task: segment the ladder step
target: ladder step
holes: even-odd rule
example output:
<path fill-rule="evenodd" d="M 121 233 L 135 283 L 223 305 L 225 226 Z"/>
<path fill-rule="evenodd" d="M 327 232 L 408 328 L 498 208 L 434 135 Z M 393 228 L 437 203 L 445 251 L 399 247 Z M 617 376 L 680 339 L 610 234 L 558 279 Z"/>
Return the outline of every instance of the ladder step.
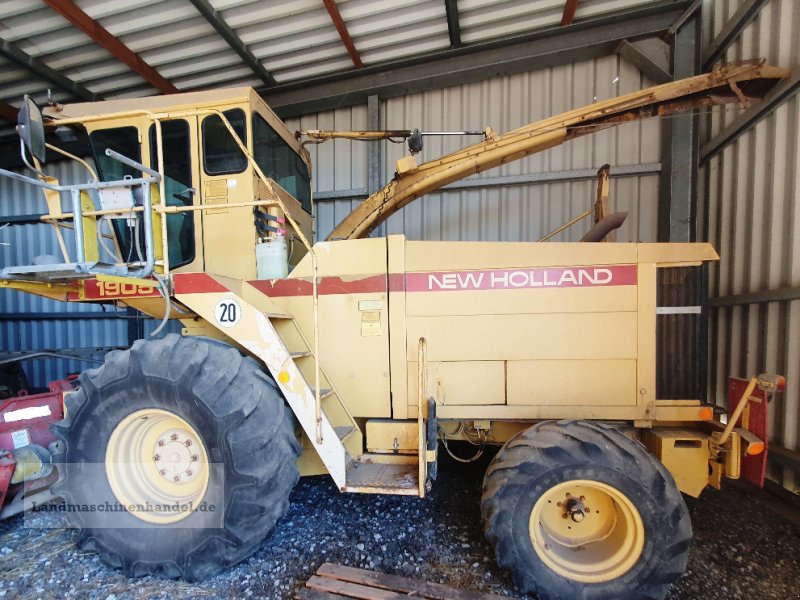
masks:
<path fill-rule="evenodd" d="M 332 395 L 334 391 L 330 388 L 321 388 L 320 391 L 320 398 L 321 400 L 326 398 Z M 315 388 L 308 386 L 311 391 L 312 395 L 316 395 L 316 391 Z"/>
<path fill-rule="evenodd" d="M 268 312 L 263 314 L 269 319 L 282 320 L 293 320 L 295 316 L 287 313 L 276 313 Z"/>
<path fill-rule="evenodd" d="M 343 442 L 346 438 L 357 430 L 357 428 L 353 426 L 339 426 L 334 428 L 338 438 Z"/>
<path fill-rule="evenodd" d="M 313 355 L 312 352 L 308 351 L 299 351 L 295 352 L 290 352 L 291 357 L 294 359 L 308 357 Z"/>
<path fill-rule="evenodd" d="M 382 464 L 369 461 L 359 461 L 351 463 L 348 467 L 346 477 L 346 485 L 343 491 L 366 493 L 376 493 L 402 495 L 418 495 L 418 467 L 417 463 L 405 464 Z"/>

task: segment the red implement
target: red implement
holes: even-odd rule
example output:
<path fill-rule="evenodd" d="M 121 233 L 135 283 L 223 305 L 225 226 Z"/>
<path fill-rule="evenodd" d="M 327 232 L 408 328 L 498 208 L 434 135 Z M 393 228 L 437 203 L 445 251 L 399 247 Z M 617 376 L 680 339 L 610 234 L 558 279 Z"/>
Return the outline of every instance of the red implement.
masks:
<path fill-rule="evenodd" d="M 766 392 L 756 387 L 736 426 L 746 429 L 764 441 L 765 450 L 756 456 L 746 455 L 742 458 L 741 476 L 759 487 L 763 487 L 765 479 L 768 447 L 767 440 L 768 405 Z M 729 417 L 736 409 L 750 381 L 736 378 L 729 378 Z"/>

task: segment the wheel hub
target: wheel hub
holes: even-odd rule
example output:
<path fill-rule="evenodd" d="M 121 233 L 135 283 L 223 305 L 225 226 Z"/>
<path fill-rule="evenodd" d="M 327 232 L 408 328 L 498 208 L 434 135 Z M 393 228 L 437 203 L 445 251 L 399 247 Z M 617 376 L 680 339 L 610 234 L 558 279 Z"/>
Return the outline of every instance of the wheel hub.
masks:
<path fill-rule="evenodd" d="M 529 531 L 534 550 L 547 565 L 562 576 L 585 583 L 602 582 L 621 576 L 632 568 L 641 554 L 644 544 L 644 529 L 641 517 L 633 504 L 623 493 L 609 485 L 600 482 L 584 480 L 573 480 L 552 487 L 537 500 L 531 513 Z"/>
<path fill-rule="evenodd" d="M 189 423 L 172 412 L 159 409 L 146 409 L 132 413 L 120 422 L 111 434 L 106 449 L 106 474 L 113 493 L 128 512 L 145 522 L 159 524 L 175 523 L 187 517 L 198 507 L 205 495 L 209 480 L 209 466 L 208 455 L 199 435 Z"/>
<path fill-rule="evenodd" d="M 153 461 L 161 476 L 168 481 L 185 484 L 195 480 L 199 475 L 201 471 L 199 463 L 200 457 L 195 450 L 199 445 L 199 440 L 189 431 L 181 429 L 171 429 L 159 437 L 153 449 Z"/>

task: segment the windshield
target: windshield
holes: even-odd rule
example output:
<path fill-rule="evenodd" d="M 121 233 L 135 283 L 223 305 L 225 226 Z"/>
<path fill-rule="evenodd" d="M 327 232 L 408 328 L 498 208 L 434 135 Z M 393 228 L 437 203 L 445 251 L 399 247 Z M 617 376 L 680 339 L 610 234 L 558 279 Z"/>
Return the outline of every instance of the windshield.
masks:
<path fill-rule="evenodd" d="M 254 159 L 265 175 L 275 181 L 294 197 L 300 201 L 303 208 L 306 212 L 311 213 L 311 200 L 310 177 L 307 165 L 293 149 L 259 114 L 253 113 L 253 129 Z"/>

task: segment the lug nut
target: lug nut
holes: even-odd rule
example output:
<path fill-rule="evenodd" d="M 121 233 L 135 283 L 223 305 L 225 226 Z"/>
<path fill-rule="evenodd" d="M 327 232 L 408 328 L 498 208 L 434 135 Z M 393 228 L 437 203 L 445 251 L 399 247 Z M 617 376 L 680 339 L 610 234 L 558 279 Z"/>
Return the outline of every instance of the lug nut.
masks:
<path fill-rule="evenodd" d="M 184 444 L 186 447 L 190 447 L 192 445 L 192 441 L 188 439 L 184 442 Z"/>
<path fill-rule="evenodd" d="M 186 471 L 186 475 L 190 477 L 193 475 L 193 471 L 191 469 L 187 469 Z"/>
<path fill-rule="evenodd" d="M 174 433 L 170 435 L 170 440 L 175 441 L 177 440 L 179 436 L 178 435 L 177 433 Z"/>
<path fill-rule="evenodd" d="M 161 476 L 166 476 L 167 474 L 166 470 L 165 469 L 162 469 L 158 471 Z"/>
<path fill-rule="evenodd" d="M 192 455 L 191 457 L 191 461 L 193 462 L 197 462 L 199 460 L 199 456 L 197 455 Z"/>
<path fill-rule="evenodd" d="M 178 476 L 177 474 L 173 477 L 173 481 L 178 482 L 179 482 L 181 478 L 179 474 Z"/>
<path fill-rule="evenodd" d="M 159 454 L 155 454 L 153 457 L 153 461 L 157 462 L 161 460 L 161 456 Z"/>
<path fill-rule="evenodd" d="M 159 447 L 163 447 L 165 445 L 165 441 L 163 439 L 159 439 L 157 442 L 157 444 Z"/>

